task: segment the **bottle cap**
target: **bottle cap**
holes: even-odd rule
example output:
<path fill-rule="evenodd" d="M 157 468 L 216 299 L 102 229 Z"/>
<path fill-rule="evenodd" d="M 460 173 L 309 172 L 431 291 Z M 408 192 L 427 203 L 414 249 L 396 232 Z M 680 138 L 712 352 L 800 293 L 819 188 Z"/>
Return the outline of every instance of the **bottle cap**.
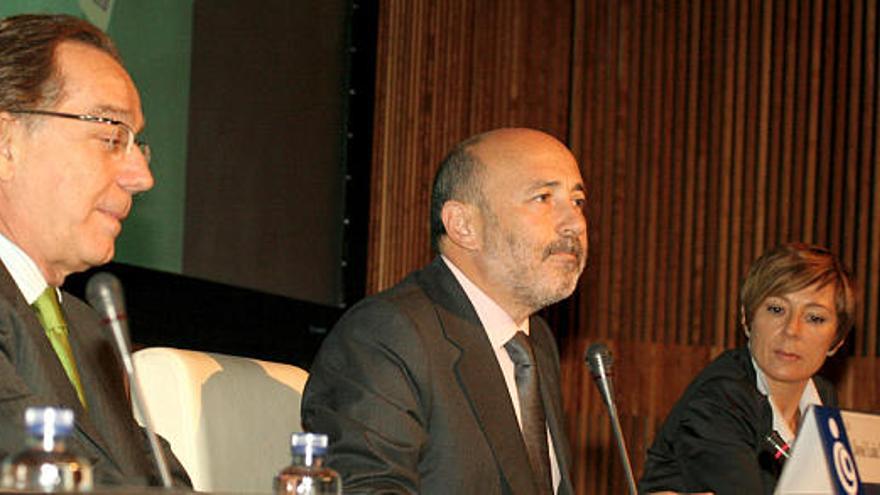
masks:
<path fill-rule="evenodd" d="M 326 451 L 328 444 L 328 436 L 324 434 L 301 432 L 291 434 L 291 449 L 294 454 L 319 455 L 323 455 Z"/>
<path fill-rule="evenodd" d="M 25 422 L 27 430 L 31 436 L 46 437 L 66 437 L 72 432 L 74 423 L 74 415 L 72 410 L 64 408 L 44 407 L 31 407 L 26 409 L 25 416 Z"/>

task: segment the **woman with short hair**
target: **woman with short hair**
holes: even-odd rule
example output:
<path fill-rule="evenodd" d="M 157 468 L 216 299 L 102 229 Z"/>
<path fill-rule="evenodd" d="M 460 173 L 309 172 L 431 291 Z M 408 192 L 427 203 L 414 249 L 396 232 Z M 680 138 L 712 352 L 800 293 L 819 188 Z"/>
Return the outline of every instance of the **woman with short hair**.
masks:
<path fill-rule="evenodd" d="M 638 488 L 644 493 L 670 491 L 683 493 L 709 491 L 719 494 L 746 494 L 773 493 L 781 468 L 768 437 L 774 436 L 777 442 L 793 443 L 801 416 L 811 404 L 836 406 L 836 396 L 830 383 L 815 375 L 826 359 L 839 349 L 853 325 L 856 300 L 855 282 L 850 273 L 832 253 L 820 247 L 794 243 L 780 246 L 764 254 L 752 265 L 740 291 L 740 320 L 748 342 L 747 346 L 724 352 L 704 369 L 689 386 L 671 411 L 648 452 L 646 466 Z"/>

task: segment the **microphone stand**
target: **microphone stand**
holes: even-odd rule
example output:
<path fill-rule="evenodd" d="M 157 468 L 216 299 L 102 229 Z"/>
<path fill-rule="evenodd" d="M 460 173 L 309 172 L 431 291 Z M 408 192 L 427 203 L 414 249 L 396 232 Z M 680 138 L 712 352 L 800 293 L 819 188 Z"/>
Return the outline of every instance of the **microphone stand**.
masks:
<path fill-rule="evenodd" d="M 130 352 L 118 322 L 115 325 L 111 324 L 116 342 L 126 371 L 130 381 L 131 395 L 134 407 L 144 422 L 146 432 L 150 445 L 161 479 L 163 487 L 167 489 L 172 488 L 172 482 L 168 466 L 153 425 L 152 419 L 143 399 L 142 392 L 133 364 Z"/>
<path fill-rule="evenodd" d="M 615 404 L 612 383 L 610 374 L 611 360 L 611 353 L 604 344 L 598 343 L 590 346 L 586 354 L 586 359 L 608 411 L 610 420 L 630 494 L 634 495 L 638 494 L 636 485 L 622 430 L 620 424 L 617 409 Z"/>
<path fill-rule="evenodd" d="M 137 378 L 126 336 L 128 333 L 121 285 L 116 277 L 106 272 L 95 274 L 88 282 L 86 291 L 88 301 L 102 317 L 102 323 L 109 327 L 115 341 L 125 371 L 129 380 L 132 401 L 135 410 L 142 419 L 156 465 L 160 475 L 163 487 L 167 489 L 172 488 L 172 481 L 166 459 L 160 445 L 148 410 L 145 405 L 140 384 Z"/>
<path fill-rule="evenodd" d="M 623 466 L 630 494 L 637 495 L 637 489 L 631 465 L 620 424 L 617 410 L 613 400 L 607 402 L 609 412 L 610 420 L 618 448 L 621 462 Z M 609 384 L 609 394 L 610 392 L 610 382 Z"/>

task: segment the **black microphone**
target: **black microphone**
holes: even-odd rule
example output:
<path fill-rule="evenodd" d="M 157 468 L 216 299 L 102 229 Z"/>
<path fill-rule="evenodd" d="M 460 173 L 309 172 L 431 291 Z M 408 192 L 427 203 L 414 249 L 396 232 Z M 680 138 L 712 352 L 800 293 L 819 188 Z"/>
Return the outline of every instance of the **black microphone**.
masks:
<path fill-rule="evenodd" d="M 627 480 L 630 495 L 637 495 L 637 490 L 625 442 L 620 425 L 617 410 L 615 405 L 611 375 L 612 357 L 610 351 L 604 343 L 594 343 L 587 349 L 585 359 L 602 397 L 606 405 L 619 450 L 621 460 Z"/>
<path fill-rule="evenodd" d="M 167 462 L 161 449 L 149 414 L 144 404 L 139 381 L 137 380 L 128 343 L 128 326 L 121 284 L 115 276 L 106 272 L 102 272 L 91 277 L 86 286 L 86 297 L 89 302 L 102 318 L 102 324 L 108 327 L 113 335 L 126 373 L 129 380 L 133 403 L 136 410 L 143 421 L 155 462 L 159 471 L 164 488 L 171 488 L 172 484 Z"/>

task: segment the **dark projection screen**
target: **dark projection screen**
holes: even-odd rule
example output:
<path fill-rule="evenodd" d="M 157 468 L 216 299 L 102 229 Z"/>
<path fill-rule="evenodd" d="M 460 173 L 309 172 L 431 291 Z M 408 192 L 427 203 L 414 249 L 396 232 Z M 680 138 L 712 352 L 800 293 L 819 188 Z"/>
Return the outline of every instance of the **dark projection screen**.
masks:
<path fill-rule="evenodd" d="M 337 306 L 342 302 L 340 264 L 344 207 L 344 138 L 348 1 L 338 0 L 284 1 L 204 0 L 194 2 L 191 88 L 183 263 L 183 274 L 308 301 Z"/>

